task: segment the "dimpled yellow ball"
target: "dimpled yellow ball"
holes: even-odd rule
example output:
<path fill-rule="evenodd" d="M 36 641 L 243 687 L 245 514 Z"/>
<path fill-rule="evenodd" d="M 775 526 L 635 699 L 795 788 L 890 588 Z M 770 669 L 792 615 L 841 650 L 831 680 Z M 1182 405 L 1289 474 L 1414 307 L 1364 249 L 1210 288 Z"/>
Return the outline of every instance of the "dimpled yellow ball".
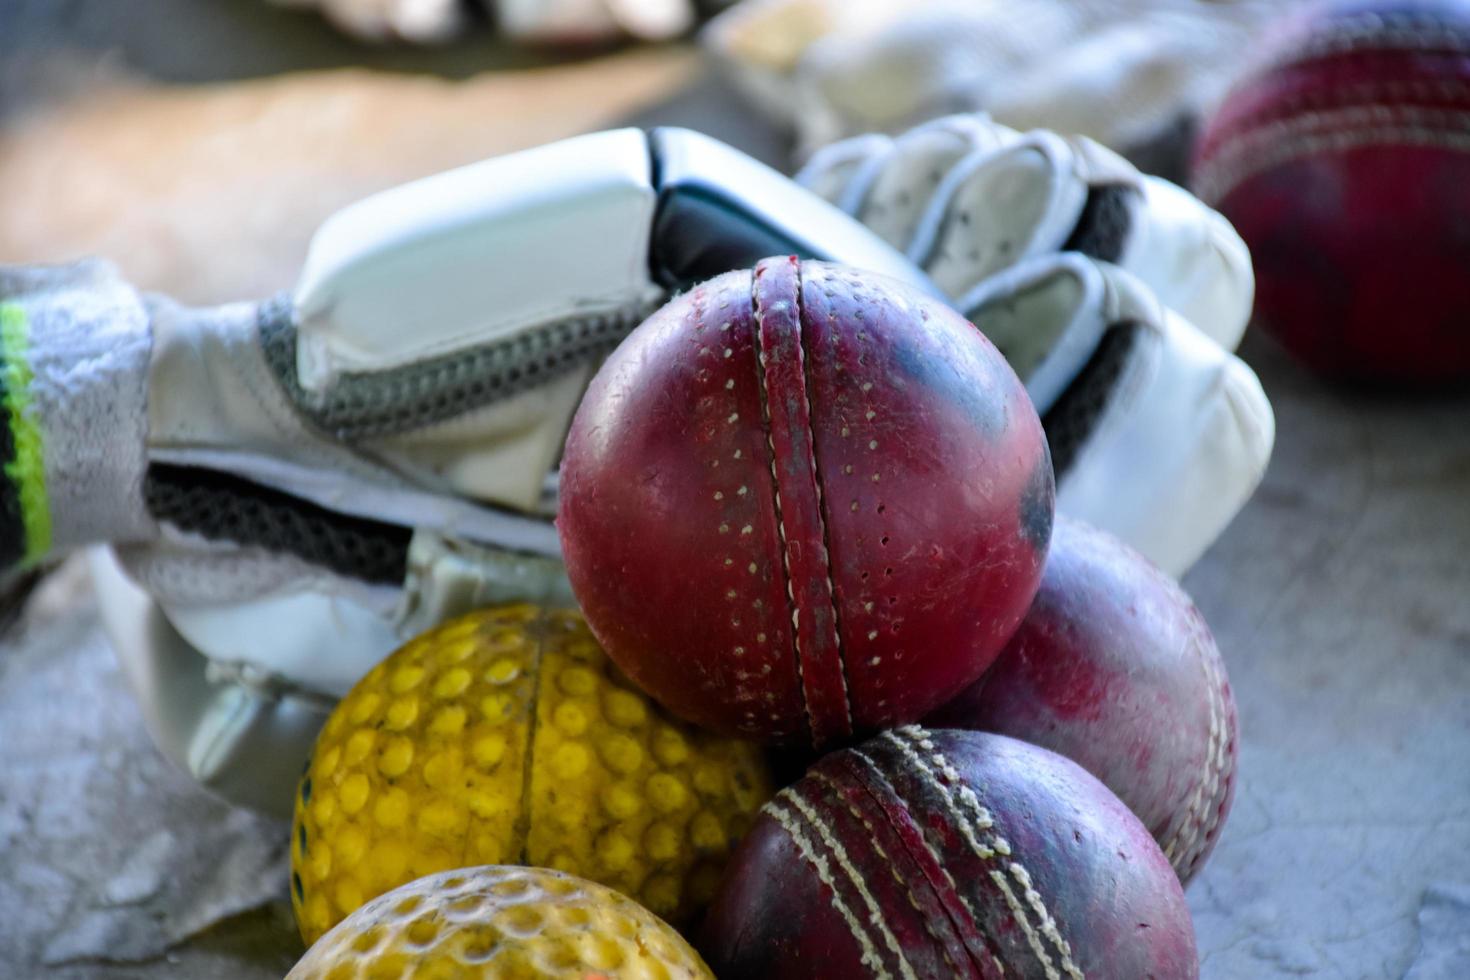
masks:
<path fill-rule="evenodd" d="M 492 864 L 533 864 L 581 875 L 624 892 L 675 924 L 686 923 L 712 896 L 726 857 L 771 792 L 770 776 L 756 746 L 699 732 L 672 718 L 615 671 L 576 612 L 518 604 L 474 613 L 430 631 L 388 657 L 364 677 L 329 716 L 297 793 L 292 846 L 292 899 L 301 932 L 308 945 L 369 899 L 415 878 L 454 868 Z"/>
<path fill-rule="evenodd" d="M 407 980 L 462 980 L 561 977 L 603 980 L 714 980 L 696 952 L 669 926 L 631 900 L 606 887 L 576 877 L 541 868 L 481 867 L 441 873 L 404 885 L 362 906 L 318 941 L 288 975 L 286 980 Z"/>

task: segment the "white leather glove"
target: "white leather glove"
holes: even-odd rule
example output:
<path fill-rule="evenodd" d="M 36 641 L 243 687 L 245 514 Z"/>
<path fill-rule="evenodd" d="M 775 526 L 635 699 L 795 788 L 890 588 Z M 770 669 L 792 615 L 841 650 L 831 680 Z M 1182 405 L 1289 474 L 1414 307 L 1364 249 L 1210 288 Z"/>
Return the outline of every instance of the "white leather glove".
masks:
<path fill-rule="evenodd" d="M 291 796 L 259 763 L 264 746 L 294 744 L 359 677 L 403 640 L 467 605 L 510 599 L 569 600 L 553 527 L 555 470 L 566 428 L 594 368 L 631 328 L 676 290 L 775 253 L 791 252 L 851 264 L 931 288 L 923 275 L 855 221 L 747 156 L 691 131 L 630 129 L 594 134 L 471 166 L 381 193 L 335 215 L 318 231 L 293 296 L 199 311 L 135 293 L 103 265 L 15 272 L 0 282 L 7 324 L 30 338 L 31 396 L 44 446 L 27 497 L 34 513 L 9 525 L 12 559 L 94 541 L 115 542 L 115 552 L 97 558 L 106 617 L 160 744 L 198 778 L 243 799 L 280 809 Z"/>
<path fill-rule="evenodd" d="M 1084 136 L 1063 137 L 1044 130 L 1021 134 L 978 113 L 940 117 L 894 138 L 873 134 L 841 141 L 817 151 L 795 178 L 862 221 L 930 274 L 937 286 L 963 308 L 963 294 L 981 280 L 1025 258 L 1072 249 L 1118 265 L 1144 281 L 1163 302 L 1227 349 L 1235 349 L 1250 317 L 1254 285 L 1248 249 L 1225 218 L 1173 183 L 1143 174 L 1118 155 Z"/>
<path fill-rule="evenodd" d="M 370 42 L 399 41 L 430 43 L 448 40 L 460 34 L 471 22 L 471 5 L 481 7 L 494 21 L 498 31 L 511 39 L 536 43 L 600 43 L 626 36 L 648 40 L 662 40 L 683 34 L 694 25 L 696 11 L 692 0 L 278 0 L 276 0 L 271 1 L 282 6 L 317 8 L 339 29 Z"/>
<path fill-rule="evenodd" d="M 1180 126 L 1222 97 L 1241 61 L 1275 21 L 1306 0 L 908 0 L 743 0 L 705 26 L 701 39 L 757 108 L 795 129 L 799 145 L 810 148 L 869 131 L 894 132 L 946 111 L 984 110 L 1013 125 L 1084 133 L 1114 147 L 1134 147 L 1169 138 Z"/>

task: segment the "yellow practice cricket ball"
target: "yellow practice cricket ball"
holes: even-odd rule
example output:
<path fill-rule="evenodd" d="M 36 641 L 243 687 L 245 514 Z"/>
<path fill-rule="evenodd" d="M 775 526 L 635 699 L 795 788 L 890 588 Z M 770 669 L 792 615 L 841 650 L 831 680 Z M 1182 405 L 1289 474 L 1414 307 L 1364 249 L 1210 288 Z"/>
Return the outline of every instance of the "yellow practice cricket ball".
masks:
<path fill-rule="evenodd" d="M 372 980 L 379 977 L 421 980 L 461 980 L 560 977 L 594 980 L 714 980 L 699 956 L 673 929 L 638 904 L 611 889 L 571 875 L 541 868 L 480 867 L 442 873 L 401 886 L 362 906 L 322 937 L 287 976 L 287 980 Z"/>
<path fill-rule="evenodd" d="M 706 734 L 677 721 L 630 684 L 606 658 L 577 612 L 522 604 L 476 612 L 430 631 L 392 654 L 360 681 L 328 718 L 301 783 L 294 808 L 291 895 L 300 931 L 308 945 L 369 899 L 415 878 L 451 869 L 490 864 L 540 865 L 580 875 L 625 892 L 676 925 L 686 923 L 712 896 L 727 856 L 773 789 L 763 758 L 753 744 Z"/>

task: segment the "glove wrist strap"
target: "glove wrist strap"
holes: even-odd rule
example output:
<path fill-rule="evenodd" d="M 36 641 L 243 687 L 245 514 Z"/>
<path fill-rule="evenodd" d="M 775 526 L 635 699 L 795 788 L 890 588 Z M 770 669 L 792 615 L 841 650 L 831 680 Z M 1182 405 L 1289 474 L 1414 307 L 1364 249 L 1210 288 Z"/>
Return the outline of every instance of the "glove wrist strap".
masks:
<path fill-rule="evenodd" d="M 148 316 L 136 292 L 105 262 L 86 262 L 68 266 L 0 269 L 0 387 L 3 391 L 0 435 L 0 566 L 38 563 L 51 552 L 90 542 L 150 537 L 154 528 L 143 504 L 148 364 L 151 345 Z"/>

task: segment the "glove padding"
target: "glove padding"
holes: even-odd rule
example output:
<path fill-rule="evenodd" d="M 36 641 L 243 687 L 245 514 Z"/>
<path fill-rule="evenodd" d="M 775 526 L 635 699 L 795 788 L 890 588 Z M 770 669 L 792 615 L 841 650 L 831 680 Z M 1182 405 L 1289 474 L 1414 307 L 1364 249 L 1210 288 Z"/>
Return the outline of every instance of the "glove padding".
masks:
<path fill-rule="evenodd" d="M 1257 378 L 1247 366 L 1164 306 L 1140 280 L 1118 267 L 1072 252 L 1029 259 L 975 286 L 962 309 L 1003 352 L 1027 386 L 1047 432 L 1056 477 L 1058 510 L 1116 534 L 1170 574 L 1183 575 L 1244 505 L 1263 477 L 1274 440 L 1274 415 Z"/>
<path fill-rule="evenodd" d="M 1072 249 L 1121 267 L 1146 283 L 1162 302 L 1228 350 L 1236 348 L 1250 316 L 1254 285 L 1249 253 L 1227 220 L 1172 183 L 1142 174 L 1121 157 L 1090 139 L 1038 131 L 1021 134 L 976 113 L 934 119 L 896 138 L 872 134 L 838 142 L 816 152 L 795 179 L 859 219 L 925 271 L 960 310 L 966 309 L 965 292 L 987 277 L 1029 257 Z"/>

